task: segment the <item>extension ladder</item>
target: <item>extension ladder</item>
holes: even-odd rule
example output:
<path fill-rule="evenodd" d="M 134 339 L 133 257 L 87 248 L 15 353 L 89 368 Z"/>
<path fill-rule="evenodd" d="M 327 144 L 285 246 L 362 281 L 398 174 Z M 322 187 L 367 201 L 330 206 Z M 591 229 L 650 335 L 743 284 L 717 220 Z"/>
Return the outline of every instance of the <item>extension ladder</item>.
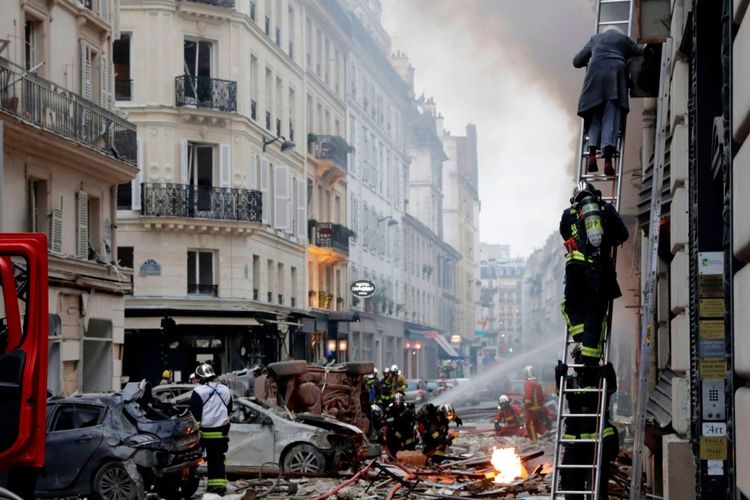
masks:
<path fill-rule="evenodd" d="M 588 499 L 598 499 L 603 453 L 602 438 L 606 422 L 607 402 L 607 384 L 602 376 L 599 387 L 585 388 L 567 388 L 567 373 L 559 382 L 557 426 L 551 493 L 551 498 L 555 499 L 562 495 L 582 495 Z M 621 127 L 617 142 L 616 151 L 612 159 L 615 175 L 608 175 L 599 172 L 589 173 L 587 169 L 588 143 L 583 122 L 580 130 L 576 182 L 585 181 L 590 183 L 602 193 L 602 199 L 612 204 L 619 213 L 622 186 L 625 133 L 624 122 Z M 630 36 L 633 7 L 631 0 L 597 0 L 595 32 L 599 33 L 609 26 L 616 26 Z M 582 439 L 569 439 L 564 437 L 563 428 L 565 420 L 577 418 L 595 419 L 597 431 L 594 438 Z M 598 393 L 597 413 L 572 413 L 566 409 L 566 394 L 574 393 L 593 392 Z M 590 443 L 594 444 L 591 464 L 562 464 L 563 444 Z M 578 469 L 583 474 L 589 474 L 590 489 L 582 490 L 563 490 L 559 484 L 561 469 Z M 609 355 L 609 344 L 608 340 L 611 330 L 612 304 L 610 301 L 606 314 L 607 322 L 603 342 L 603 363 L 607 363 Z M 568 360 L 571 345 L 579 343 L 571 337 L 566 327 L 562 360 Z M 568 363 L 568 367 L 573 369 L 582 366 Z M 616 262 L 616 250 L 612 257 Z"/>

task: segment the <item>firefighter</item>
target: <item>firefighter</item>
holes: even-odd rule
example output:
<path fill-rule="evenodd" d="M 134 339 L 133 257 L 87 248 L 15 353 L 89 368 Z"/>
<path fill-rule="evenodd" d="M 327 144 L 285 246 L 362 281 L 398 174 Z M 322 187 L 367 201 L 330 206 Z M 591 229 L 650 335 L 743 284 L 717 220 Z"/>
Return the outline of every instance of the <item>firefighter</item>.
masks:
<path fill-rule="evenodd" d="M 544 393 L 541 385 L 536 379 L 533 367 L 528 365 L 524 370 L 527 380 L 524 387 L 524 395 L 525 423 L 528 434 L 532 442 L 537 441 L 539 436 L 546 433 L 546 429 L 542 423 L 541 419 L 541 415 L 544 410 Z"/>
<path fill-rule="evenodd" d="M 225 454 L 228 449 L 229 416 L 233 407 L 232 395 L 226 386 L 216 381 L 217 377 L 213 369 L 209 364 L 203 363 L 197 367 L 195 373 L 199 380 L 199 384 L 193 390 L 190 402 L 190 410 L 198 423 L 201 433 L 201 446 L 206 450 L 207 468 L 207 492 L 216 493 L 222 496 L 226 491 L 227 481 L 225 471 Z"/>
<path fill-rule="evenodd" d="M 392 389 L 394 393 L 397 392 L 405 393 L 407 386 L 406 379 L 400 372 L 397 365 L 395 364 L 390 367 L 390 372 L 392 380 Z"/>
<path fill-rule="evenodd" d="M 369 395 L 369 403 L 372 404 L 378 402 L 381 395 L 381 383 L 377 376 L 377 368 L 375 368 L 374 374 L 368 375 L 366 378 L 366 385 L 368 389 Z"/>
<path fill-rule="evenodd" d="M 504 436 L 517 435 L 521 432 L 522 421 L 520 408 L 512 404 L 507 395 L 502 395 L 499 399 L 494 423 L 496 434 Z"/>
<path fill-rule="evenodd" d="M 565 284 L 564 299 L 561 305 L 561 311 L 567 325 L 568 332 L 574 340 L 582 343 L 582 362 L 591 365 L 599 364 L 606 328 L 606 314 L 610 301 L 622 295 L 617 283 L 615 267 L 612 255 L 613 248 L 627 240 L 628 231 L 616 210 L 612 205 L 601 199 L 601 193 L 588 182 L 582 181 L 575 188 L 570 207 L 563 212 L 560 224 L 560 231 L 566 251 Z"/>
<path fill-rule="evenodd" d="M 577 367 L 574 375 L 567 375 L 568 366 L 559 361 L 555 371 L 558 391 L 561 377 L 567 377 L 566 387 L 575 391 L 565 393 L 568 406 L 568 412 L 572 414 L 599 414 L 599 392 L 575 392 L 576 389 L 584 389 L 599 388 L 602 380 L 606 381 L 606 395 L 602 449 L 602 461 L 598 499 L 608 499 L 609 464 L 616 458 L 619 451 L 619 439 L 617 431 L 610 421 L 609 406 L 611 395 L 616 391 L 617 383 L 615 371 L 611 363 L 592 367 L 587 366 Z M 564 419 L 564 438 L 576 440 L 597 438 L 599 421 L 596 417 L 575 417 L 569 416 Z M 595 469 L 591 469 L 563 468 L 560 470 L 561 480 L 561 489 L 572 491 L 594 490 Z M 571 465 L 591 465 L 596 463 L 596 443 L 582 442 L 580 443 L 564 443 L 562 464 Z M 565 495 L 566 500 L 584 499 L 584 495 Z M 580 357 L 576 351 L 575 358 Z"/>
<path fill-rule="evenodd" d="M 423 454 L 429 457 L 432 461 L 437 462 L 441 461 L 447 448 L 452 443 L 452 438 L 449 434 L 449 425 L 450 421 L 447 412 L 442 407 L 438 407 L 430 403 L 428 403 L 419 408 L 416 415 L 417 428 L 423 447 Z"/>
<path fill-rule="evenodd" d="M 172 374 L 171 370 L 165 369 L 162 374 L 162 378 L 160 382 L 160 385 L 164 385 L 172 383 L 172 378 L 173 374 Z"/>
<path fill-rule="evenodd" d="M 400 393 L 396 393 L 391 404 L 387 408 L 385 414 L 385 445 L 390 454 L 395 458 L 399 450 L 414 450 L 416 443 L 414 428 L 414 412 L 413 408 L 405 403 L 405 396 Z"/>
<path fill-rule="evenodd" d="M 390 375 L 390 368 L 386 367 L 383 371 L 383 377 L 380 383 L 380 397 L 376 398 L 375 402 L 383 408 L 387 408 L 393 400 L 392 399 L 393 394 L 392 379 Z"/>

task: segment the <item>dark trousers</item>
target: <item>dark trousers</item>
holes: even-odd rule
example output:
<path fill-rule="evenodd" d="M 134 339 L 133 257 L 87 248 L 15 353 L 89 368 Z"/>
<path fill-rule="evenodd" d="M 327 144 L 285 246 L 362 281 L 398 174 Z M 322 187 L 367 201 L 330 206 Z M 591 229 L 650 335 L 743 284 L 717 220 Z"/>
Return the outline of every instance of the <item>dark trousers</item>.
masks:
<path fill-rule="evenodd" d="M 568 331 L 574 340 L 581 342 L 582 346 L 581 352 L 584 357 L 599 359 L 602 353 L 602 344 L 606 329 L 606 314 L 609 302 L 602 296 L 601 274 L 592 264 L 578 263 L 568 263 L 565 270 L 565 281 L 564 300 L 561 306 L 561 310 L 567 325 Z"/>
<path fill-rule="evenodd" d="M 214 432 L 218 432 L 224 435 L 220 437 L 206 437 L 206 434 L 215 435 L 210 431 L 204 431 L 201 443 L 206 452 L 207 468 L 207 491 L 226 491 L 227 482 L 225 468 L 225 454 L 228 449 L 228 444 L 229 440 L 227 436 L 228 431 L 219 430 Z"/>
<path fill-rule="evenodd" d="M 562 468 L 560 472 L 560 489 L 567 491 L 593 491 L 595 479 L 595 469 L 573 468 Z M 599 485 L 599 500 L 608 500 L 609 466 L 616 457 L 619 450 L 619 443 L 617 433 L 613 436 L 605 437 L 603 444 L 602 467 Z M 596 463 L 594 443 L 565 443 L 562 464 L 569 465 L 591 465 Z M 591 495 L 571 494 L 565 494 L 565 500 L 581 500 L 585 498 L 592 499 Z"/>

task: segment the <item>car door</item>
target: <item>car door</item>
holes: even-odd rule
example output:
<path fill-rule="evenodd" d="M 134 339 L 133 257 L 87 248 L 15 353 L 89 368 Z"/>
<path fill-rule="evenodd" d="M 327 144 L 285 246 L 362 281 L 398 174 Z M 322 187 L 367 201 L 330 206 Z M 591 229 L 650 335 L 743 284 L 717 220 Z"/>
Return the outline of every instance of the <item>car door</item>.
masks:
<path fill-rule="evenodd" d="M 45 466 L 37 485 L 38 489 L 45 491 L 65 490 L 71 487 L 83 471 L 89 471 L 88 462 L 101 443 L 104 435 L 102 422 L 103 418 L 104 408 L 96 405 L 73 403 L 62 403 L 53 405 L 55 408 L 50 417 L 46 442 Z M 90 478 L 82 478 L 86 483 L 90 483 Z"/>
<path fill-rule="evenodd" d="M 278 462 L 278 457 L 274 457 L 274 424 L 271 417 L 258 409 L 239 402 L 244 417 L 241 423 L 231 423 L 229 435 L 229 447 L 226 456 L 226 464 L 231 467 L 258 467 L 267 462 Z"/>

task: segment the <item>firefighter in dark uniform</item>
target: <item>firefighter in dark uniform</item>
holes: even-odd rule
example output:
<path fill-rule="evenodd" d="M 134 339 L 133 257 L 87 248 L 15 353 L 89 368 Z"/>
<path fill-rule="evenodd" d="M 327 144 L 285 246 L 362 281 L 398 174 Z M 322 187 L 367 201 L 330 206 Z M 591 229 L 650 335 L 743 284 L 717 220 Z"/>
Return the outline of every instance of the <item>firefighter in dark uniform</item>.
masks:
<path fill-rule="evenodd" d="M 232 394 L 226 386 L 216 381 L 216 374 L 211 366 L 205 363 L 198 366 L 195 373 L 200 383 L 193 390 L 190 402 L 190 411 L 197 422 L 201 433 L 201 446 L 206 450 L 207 468 L 207 492 L 223 495 L 226 491 L 227 481 L 225 471 L 225 454 L 228 449 L 229 416 L 233 407 Z"/>
<path fill-rule="evenodd" d="M 393 402 L 393 395 L 394 391 L 393 388 L 392 379 L 390 375 L 390 370 L 387 366 L 383 371 L 383 377 L 380 383 L 380 393 L 378 397 L 376 397 L 375 402 L 382 408 L 387 409 L 389 405 Z"/>
<path fill-rule="evenodd" d="M 416 416 L 417 428 L 423 447 L 423 454 L 429 457 L 434 461 L 440 461 L 447 447 L 451 444 L 452 440 L 448 433 L 448 426 L 449 422 L 446 416 L 442 413 L 438 407 L 429 402 L 418 409 Z"/>
<path fill-rule="evenodd" d="M 606 315 L 609 302 L 622 295 L 617 283 L 615 267 L 612 255 L 613 248 L 627 240 L 629 234 L 619 214 L 611 204 L 601 199 L 601 193 L 589 183 L 582 181 L 576 186 L 570 207 L 563 212 L 560 224 L 560 231 L 566 250 L 565 284 L 564 299 L 560 307 L 569 332 L 573 339 L 582 343 L 582 361 L 587 364 L 599 364 L 606 327 Z"/>
<path fill-rule="evenodd" d="M 385 445 L 390 454 L 395 458 L 399 450 L 414 450 L 416 445 L 416 438 L 414 430 L 415 424 L 415 414 L 412 406 L 405 403 L 405 396 L 400 393 L 396 393 L 394 400 L 388 407 L 385 412 Z"/>
<path fill-rule="evenodd" d="M 616 390 L 617 384 L 616 375 L 611 362 L 601 366 L 586 366 L 575 368 L 575 375 L 567 375 L 568 366 L 559 361 L 555 371 L 558 389 L 561 377 L 567 377 L 567 390 L 599 388 L 602 380 L 606 381 L 606 400 L 602 446 L 602 464 L 600 478 L 598 499 L 608 499 L 609 464 L 616 458 L 619 451 L 619 437 L 616 429 L 609 420 L 609 404 L 611 396 Z M 577 491 L 590 491 L 594 489 L 596 469 L 562 468 L 560 472 L 562 490 Z M 599 422 L 596 417 L 575 417 L 569 416 L 564 419 L 564 439 L 593 439 L 597 438 Z M 571 465 L 591 465 L 596 463 L 596 444 L 589 442 L 565 443 L 562 464 Z M 568 404 L 568 412 L 572 414 L 599 414 L 599 392 L 566 392 L 565 396 Z M 585 495 L 567 494 L 565 500 L 574 500 L 583 499 Z M 577 352 L 575 358 L 580 356 Z"/>

